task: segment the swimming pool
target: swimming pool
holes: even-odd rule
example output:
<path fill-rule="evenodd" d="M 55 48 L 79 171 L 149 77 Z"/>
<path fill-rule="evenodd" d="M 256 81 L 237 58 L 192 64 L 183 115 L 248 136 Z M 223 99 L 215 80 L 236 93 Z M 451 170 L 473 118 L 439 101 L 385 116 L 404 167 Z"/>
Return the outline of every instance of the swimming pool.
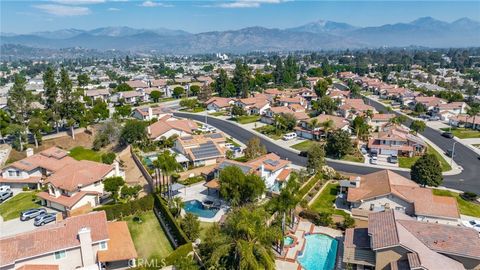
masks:
<path fill-rule="evenodd" d="M 284 239 L 284 246 L 290 246 L 294 243 L 294 239 L 293 238 L 289 236 L 285 236 Z"/>
<path fill-rule="evenodd" d="M 298 261 L 305 270 L 333 270 L 335 266 L 336 257 L 338 244 L 337 240 L 334 239 L 326 235 L 320 234 L 311 234 L 305 236 L 306 244 L 304 249 L 300 256 L 297 259 Z"/>
<path fill-rule="evenodd" d="M 197 200 L 191 200 L 185 202 L 183 207 L 185 211 L 204 218 L 213 218 L 219 210 L 219 209 L 214 208 L 206 209 L 203 208 L 202 202 L 201 202 Z"/>

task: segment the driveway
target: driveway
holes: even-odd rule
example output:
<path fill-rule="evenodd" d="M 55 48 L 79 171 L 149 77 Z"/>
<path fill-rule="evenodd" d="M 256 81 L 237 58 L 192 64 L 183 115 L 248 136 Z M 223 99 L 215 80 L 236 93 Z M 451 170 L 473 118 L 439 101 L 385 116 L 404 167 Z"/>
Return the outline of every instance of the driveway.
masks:
<path fill-rule="evenodd" d="M 31 219 L 26 221 L 22 221 L 18 218 L 6 221 L 3 221 L 2 217 L 0 215 L 0 238 L 1 238 L 13 235 L 30 231 L 42 227 L 37 227 L 33 225 L 35 219 Z M 54 213 L 59 212 L 49 208 L 46 208 L 48 213 Z M 54 224 L 54 222 L 53 222 L 49 223 L 45 225 Z"/>

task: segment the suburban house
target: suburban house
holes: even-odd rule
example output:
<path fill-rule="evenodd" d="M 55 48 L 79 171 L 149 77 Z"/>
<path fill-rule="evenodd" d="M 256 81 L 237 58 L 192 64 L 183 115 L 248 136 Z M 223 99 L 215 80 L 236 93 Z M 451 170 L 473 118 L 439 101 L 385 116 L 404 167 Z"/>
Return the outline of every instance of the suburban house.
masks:
<path fill-rule="evenodd" d="M 277 99 L 277 104 L 280 106 L 285 106 L 298 105 L 304 107 L 305 109 L 308 105 L 307 101 L 302 97 L 300 96 L 295 96 L 293 97 L 281 97 Z"/>
<path fill-rule="evenodd" d="M 389 123 L 389 121 L 395 117 L 395 114 L 385 114 L 375 113 L 375 115 L 374 113 L 369 121 L 369 123 L 373 128 L 374 126 L 374 130 L 376 130 L 380 127 L 388 123 Z"/>
<path fill-rule="evenodd" d="M 198 128 L 197 124 L 193 121 L 188 119 L 180 119 L 176 118 L 171 115 L 166 115 L 158 119 L 158 121 L 152 124 L 147 127 L 147 132 L 150 139 L 155 141 L 164 138 L 168 138 L 174 135 L 181 137 L 185 136 L 192 135 L 197 128 Z"/>
<path fill-rule="evenodd" d="M 429 111 L 433 111 L 435 107 L 439 106 L 441 104 L 446 104 L 448 103 L 444 100 L 440 98 L 433 96 L 430 97 L 426 96 L 416 96 L 413 101 L 410 105 L 411 108 L 414 108 L 417 103 L 420 103 L 424 105 L 428 112 Z"/>
<path fill-rule="evenodd" d="M 474 117 L 465 114 L 461 114 L 463 115 L 454 116 L 449 119 L 449 124 L 453 126 L 460 127 L 468 127 L 474 129 L 480 130 L 480 114 L 479 114 Z"/>
<path fill-rule="evenodd" d="M 313 100 L 317 100 L 318 98 L 318 97 L 315 91 L 311 89 L 306 88 L 302 88 L 297 94 L 307 101 L 307 102 L 311 102 Z M 316 85 L 316 80 L 315 83 Z"/>
<path fill-rule="evenodd" d="M 125 83 L 135 90 L 142 89 L 149 87 L 149 85 L 145 82 L 141 80 L 130 80 L 132 81 L 128 81 Z"/>
<path fill-rule="evenodd" d="M 115 94 L 117 98 L 117 100 L 124 99 L 125 103 L 129 104 L 133 104 L 145 101 L 145 96 L 143 91 L 141 90 L 131 90 L 133 91 L 129 91 L 119 92 Z"/>
<path fill-rule="evenodd" d="M 353 119 L 355 115 L 356 116 L 360 114 L 365 114 L 368 112 L 366 111 L 376 112 L 375 108 L 371 106 L 364 103 L 363 99 L 344 99 L 342 105 L 340 105 L 338 110 L 339 114 L 345 118 L 349 118 Z"/>
<path fill-rule="evenodd" d="M 237 106 L 241 107 L 249 115 L 258 114 L 262 115 L 266 109 L 270 108 L 270 103 L 265 95 L 258 95 L 254 97 L 245 98 L 241 99 L 237 99 L 234 104 Z"/>
<path fill-rule="evenodd" d="M 325 132 L 324 128 L 322 124 L 328 121 L 333 121 L 332 130 L 329 131 L 340 130 L 349 131 L 349 122 L 342 117 L 330 115 L 322 114 L 315 117 L 304 120 L 301 120 L 299 126 L 295 127 L 295 129 L 297 136 L 308 139 L 312 139 L 319 140 L 323 136 L 325 136 Z"/>
<path fill-rule="evenodd" d="M 226 167 L 231 166 L 237 166 L 246 174 L 250 173 L 254 173 L 262 177 L 266 185 L 267 189 L 271 192 L 278 193 L 281 189 L 288 179 L 292 170 L 288 167 L 291 163 L 290 161 L 284 160 L 277 155 L 273 153 L 269 153 L 248 162 L 244 163 L 233 160 L 226 159 L 220 162 L 216 171 L 216 178 L 218 178 L 220 171 Z"/>
<path fill-rule="evenodd" d="M 310 117 L 303 111 L 298 111 L 298 112 L 292 109 L 291 107 L 293 107 L 298 104 L 295 104 L 290 107 L 285 106 L 275 107 L 271 107 L 265 110 L 264 114 L 261 117 L 261 122 L 268 124 L 273 124 L 275 121 L 275 117 L 276 115 L 285 114 L 290 114 L 294 116 L 297 121 L 307 120 Z M 299 107 L 302 108 L 304 107 Z"/>
<path fill-rule="evenodd" d="M 221 111 L 225 111 L 229 109 L 234 103 L 234 99 L 230 98 L 217 97 L 213 97 L 211 98 L 205 102 L 206 107 L 208 111 L 217 111 L 215 112 Z"/>
<path fill-rule="evenodd" d="M 361 176 L 351 176 L 349 180 L 344 180 L 340 182 L 341 190 L 347 189 L 347 195 L 346 199 L 349 204 L 354 216 L 364 217 L 371 212 L 378 212 L 393 209 L 415 217 L 420 221 L 453 225 L 458 225 L 460 216 L 456 199 L 452 197 L 440 196 L 433 195 L 431 189 L 421 187 L 416 183 L 400 175 L 389 170 L 384 170 Z"/>
<path fill-rule="evenodd" d="M 413 218 L 398 211 L 392 210 L 381 212 L 372 213 L 368 215 L 368 228 L 350 228 L 345 231 L 343 262 L 353 265 L 357 269 L 423 269 L 430 270 L 447 269 L 451 270 L 478 269 L 480 262 L 480 241 L 479 234 L 474 229 L 462 227 L 417 221 Z"/>
<path fill-rule="evenodd" d="M 109 99 L 111 94 L 109 89 L 93 89 L 91 90 L 85 90 L 84 93 L 85 96 L 91 98 L 92 100 L 96 100 L 99 99 L 103 101 L 108 101 Z"/>
<path fill-rule="evenodd" d="M 438 104 L 435 108 L 434 106 L 433 112 L 442 120 L 448 122 L 450 118 L 466 113 L 469 106 L 464 102 L 453 102 L 449 103 L 443 104 Z"/>
<path fill-rule="evenodd" d="M 380 155 L 384 155 L 405 156 L 411 157 L 415 155 L 424 153 L 426 151 L 427 145 L 421 138 L 417 136 L 412 134 L 406 129 L 398 125 L 390 123 L 387 123 L 379 128 L 379 131 L 376 137 L 370 139 L 368 143 L 368 147 L 370 150 L 370 152 L 376 153 Z"/>
<path fill-rule="evenodd" d="M 339 100 L 343 103 L 346 102 L 344 101 L 350 97 L 350 91 L 332 90 L 333 91 L 329 91 L 328 96 L 333 99 L 335 100 Z"/>
<path fill-rule="evenodd" d="M 189 136 L 179 137 L 175 142 L 173 149 L 187 157 L 190 161 L 190 162 L 194 167 L 201 166 L 205 166 L 217 164 L 220 158 L 225 158 L 225 154 L 226 150 L 225 146 L 226 140 L 222 133 L 211 133 L 209 134 L 195 135 Z"/>
<path fill-rule="evenodd" d="M 170 114 L 167 110 L 167 109 L 160 105 L 159 106 L 145 107 L 138 107 L 133 110 L 132 115 L 134 118 L 145 121 L 149 121 L 155 118 L 159 119 Z"/>
<path fill-rule="evenodd" d="M 358 78 L 358 75 L 352 72 L 348 71 L 344 72 L 338 72 L 337 77 L 344 80 L 353 80 Z"/>
<path fill-rule="evenodd" d="M 104 211 L 95 211 L 87 214 L 70 217 L 63 220 L 57 220 L 55 224 L 45 226 L 41 229 L 37 229 L 0 239 L 0 269 L 34 269 L 57 270 L 84 269 L 124 269 L 134 266 L 137 253 L 126 222 L 124 221 L 108 222 Z"/>

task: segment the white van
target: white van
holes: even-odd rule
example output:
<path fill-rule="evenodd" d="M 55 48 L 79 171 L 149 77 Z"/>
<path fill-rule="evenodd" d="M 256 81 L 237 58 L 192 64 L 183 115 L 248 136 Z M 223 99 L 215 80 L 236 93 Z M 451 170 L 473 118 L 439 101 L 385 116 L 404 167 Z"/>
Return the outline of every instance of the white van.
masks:
<path fill-rule="evenodd" d="M 289 133 L 288 133 L 283 136 L 283 139 L 287 141 L 288 140 L 289 140 L 293 139 L 297 137 L 297 134 L 293 132 Z"/>

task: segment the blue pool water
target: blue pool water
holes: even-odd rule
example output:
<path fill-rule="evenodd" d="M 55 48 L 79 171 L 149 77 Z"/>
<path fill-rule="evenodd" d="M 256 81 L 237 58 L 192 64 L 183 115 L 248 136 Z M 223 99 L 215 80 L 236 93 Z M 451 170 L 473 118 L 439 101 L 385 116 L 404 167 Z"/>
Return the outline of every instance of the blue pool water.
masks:
<path fill-rule="evenodd" d="M 185 202 L 184 207 L 183 207 L 185 211 L 204 218 L 213 218 L 219 210 L 217 209 L 204 209 L 201 202 L 197 200 L 191 200 Z"/>
<path fill-rule="evenodd" d="M 288 236 L 284 237 L 284 245 L 287 246 L 292 245 L 294 241 L 295 240 L 291 237 Z"/>
<path fill-rule="evenodd" d="M 320 234 L 311 234 L 305 236 L 306 244 L 302 254 L 297 258 L 302 267 L 306 270 L 333 270 L 335 266 L 335 262 L 336 258 L 338 242 L 334 239 L 326 235 Z"/>

